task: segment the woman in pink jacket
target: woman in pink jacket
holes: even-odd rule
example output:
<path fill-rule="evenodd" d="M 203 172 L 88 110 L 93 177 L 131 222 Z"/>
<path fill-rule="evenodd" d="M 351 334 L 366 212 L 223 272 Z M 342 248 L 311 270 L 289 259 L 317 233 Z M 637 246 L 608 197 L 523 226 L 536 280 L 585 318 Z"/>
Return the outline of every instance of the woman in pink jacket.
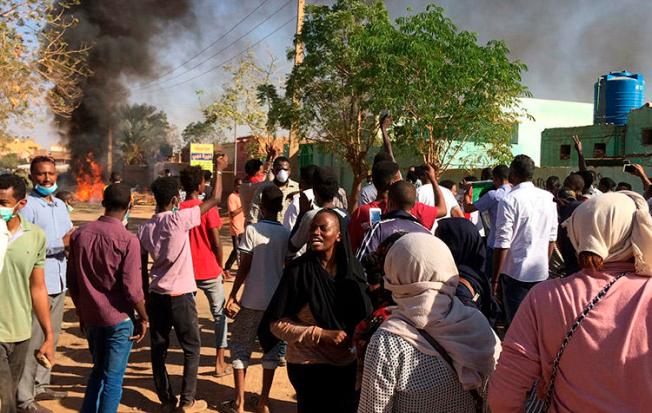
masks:
<path fill-rule="evenodd" d="M 490 381 L 489 404 L 493 412 L 522 412 L 533 384 L 538 381 L 536 397 L 547 405 L 550 412 L 648 412 L 652 403 L 652 219 L 645 199 L 632 192 L 624 191 L 599 195 L 582 204 L 564 224 L 578 255 L 581 271 L 569 277 L 547 281 L 534 288 L 522 304 L 506 336 L 496 370 Z M 552 368 L 557 358 L 557 369 Z"/>

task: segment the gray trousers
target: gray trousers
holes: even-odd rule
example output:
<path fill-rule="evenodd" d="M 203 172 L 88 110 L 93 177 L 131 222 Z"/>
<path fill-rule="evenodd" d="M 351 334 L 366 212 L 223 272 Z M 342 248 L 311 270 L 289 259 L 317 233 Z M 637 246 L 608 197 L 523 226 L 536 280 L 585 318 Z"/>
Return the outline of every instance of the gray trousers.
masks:
<path fill-rule="evenodd" d="M 32 335 L 26 357 L 25 365 L 23 371 L 19 384 L 16 398 L 18 407 L 22 409 L 26 408 L 34 402 L 34 397 L 39 394 L 45 391 L 50 382 L 50 370 L 45 368 L 38 364 L 34 356 L 34 352 L 40 348 L 43 343 L 45 338 L 40 325 L 35 315 L 33 313 L 32 322 Z M 65 300 L 66 292 L 48 296 L 49 300 L 51 323 L 55 336 L 55 349 L 57 345 L 63 318 Z"/>
<path fill-rule="evenodd" d="M 18 382 L 24 367 L 24 363 L 29 342 L 27 340 L 22 342 L 12 343 L 0 343 L 0 413 L 16 413 L 16 403 L 15 398 Z"/>

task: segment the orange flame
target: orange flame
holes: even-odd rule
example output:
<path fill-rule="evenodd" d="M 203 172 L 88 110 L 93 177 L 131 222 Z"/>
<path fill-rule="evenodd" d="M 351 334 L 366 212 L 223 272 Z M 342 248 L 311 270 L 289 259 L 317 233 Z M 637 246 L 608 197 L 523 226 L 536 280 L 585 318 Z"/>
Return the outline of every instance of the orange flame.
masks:
<path fill-rule="evenodd" d="M 85 160 L 87 168 L 80 168 L 80 172 L 76 179 L 77 183 L 76 196 L 76 200 L 83 202 L 100 202 L 103 198 L 103 193 L 105 185 L 102 180 L 102 169 L 100 165 L 95 162 L 93 155 L 89 153 Z"/>

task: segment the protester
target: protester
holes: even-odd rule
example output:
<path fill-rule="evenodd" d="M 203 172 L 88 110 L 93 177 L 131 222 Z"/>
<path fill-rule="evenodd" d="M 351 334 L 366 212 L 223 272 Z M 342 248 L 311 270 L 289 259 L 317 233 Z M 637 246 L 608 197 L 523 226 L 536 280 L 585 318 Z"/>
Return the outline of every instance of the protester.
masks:
<path fill-rule="evenodd" d="M 73 212 L 74 208 L 72 204 L 74 197 L 73 193 L 69 191 L 59 191 L 56 193 L 56 197 L 65 203 L 68 213 L 70 214 Z"/>
<path fill-rule="evenodd" d="M 447 218 L 439 221 L 435 235 L 448 246 L 459 271 L 459 282 L 457 288 L 456 295 L 464 304 L 473 306 L 480 310 L 490 321 L 496 316 L 492 304 L 492 298 L 489 275 L 485 273 L 486 248 L 480 235 L 472 222 L 464 218 Z"/>
<path fill-rule="evenodd" d="M 363 269 L 353 255 L 340 215 L 329 209 L 323 209 L 316 214 L 311 225 L 310 250 L 287 266 L 280 283 L 269 306 L 260 330 L 261 343 L 265 349 L 271 349 L 280 339 L 288 342 L 287 360 L 289 378 L 297 394 L 297 413 L 345 412 L 354 412 L 356 408 L 356 356 L 351 350 L 354 327 L 372 311 L 366 292 L 366 283 Z M 270 335 L 270 329 L 277 339 Z"/>
<path fill-rule="evenodd" d="M 55 337 L 50 317 L 50 307 L 46 285 L 44 269 L 46 257 L 46 237 L 43 231 L 22 216 L 26 203 L 26 189 L 25 182 L 21 177 L 10 174 L 0 175 L 0 215 L 2 219 L 0 226 L 0 256 L 3 264 L 0 273 L 0 412 L 5 413 L 17 413 L 16 396 L 18 385 L 26 360 L 36 360 L 35 351 L 37 357 L 45 357 L 48 363 L 53 364 L 55 360 Z M 33 334 L 33 317 L 40 330 L 40 339 L 36 348 L 30 340 Z M 24 411 L 35 412 L 49 412 L 36 402 L 32 402 Z"/>
<path fill-rule="evenodd" d="M 616 182 L 612 179 L 608 177 L 602 177 L 599 182 L 598 189 L 603 193 L 612 192 L 615 190 L 616 186 Z"/>
<path fill-rule="evenodd" d="M 287 208 L 283 218 L 283 225 L 291 231 L 294 227 L 300 212 L 300 196 L 302 193 L 312 206 L 314 200 L 313 183 L 313 176 L 318 167 L 318 166 L 310 164 L 312 165 L 307 165 L 301 168 L 299 186 L 300 192 L 294 195 L 290 204 Z"/>
<path fill-rule="evenodd" d="M 203 170 L 204 178 L 204 189 L 202 194 L 200 194 L 200 199 L 202 200 L 211 197 L 213 190 L 211 183 L 213 175 L 211 171 L 207 170 Z"/>
<path fill-rule="evenodd" d="M 558 176 L 551 176 L 546 179 L 545 189 L 556 197 L 561 188 L 561 182 Z"/>
<path fill-rule="evenodd" d="M 493 270 L 492 287 L 494 295 L 497 295 L 499 282 L 502 290 L 502 301 L 505 309 L 506 325 L 509 326 L 521 302 L 532 287 L 538 283 L 548 278 L 548 264 L 557 235 L 557 213 L 552 194 L 534 186 L 532 180 L 535 168 L 534 161 L 526 155 L 517 155 L 510 165 L 510 182 L 514 185 L 511 191 L 503 197 L 498 206 L 493 257 Z"/>
<path fill-rule="evenodd" d="M 389 188 L 393 183 L 400 180 L 399 167 L 395 162 L 387 161 L 377 162 L 372 169 L 372 177 L 374 184 L 378 190 L 378 196 L 375 201 L 358 207 L 352 215 L 348 228 L 352 248 L 357 251 L 361 244 L 365 233 L 371 227 L 370 218 L 370 208 L 380 208 L 383 213 L 387 212 L 387 200 Z M 429 165 L 426 169 L 426 175 L 431 182 L 434 182 L 434 186 L 437 192 L 437 203 L 432 206 L 417 202 L 411 212 L 413 216 L 417 218 L 422 225 L 431 231 L 435 224 L 436 219 L 442 217 L 447 213 L 446 202 L 439 186 L 437 182 L 435 170 Z"/>
<path fill-rule="evenodd" d="M 284 196 L 283 208 L 279 213 L 279 223 L 283 220 L 286 211 L 291 203 L 285 199 L 293 199 L 290 195 L 299 192 L 299 184 L 291 179 L 290 180 L 291 172 L 290 162 L 288 158 L 282 156 L 275 159 L 272 165 L 272 172 L 274 177 L 273 181 L 261 183 L 256 190 L 253 197 L 247 220 L 248 223 L 254 223 L 258 221 L 259 217 L 260 202 L 262 194 L 262 190 L 267 186 L 274 185 L 280 189 Z"/>
<path fill-rule="evenodd" d="M 267 155 L 265 163 L 262 162 L 258 159 L 250 159 L 245 164 L 245 178 L 240 188 L 239 193 L 245 218 L 247 225 L 249 220 L 251 206 L 254 195 L 260 185 L 259 184 L 265 181 L 269 172 L 268 169 L 276 158 L 278 154 L 276 150 L 271 144 L 266 147 L 266 153 Z"/>
<path fill-rule="evenodd" d="M 189 237 L 192 260 L 192 266 L 197 288 L 203 291 L 208 301 L 214 323 L 216 356 L 214 373 L 216 377 L 223 377 L 231 373 L 226 364 L 224 358 L 227 345 L 227 321 L 224 313 L 225 299 L 223 272 L 222 266 L 223 252 L 220 237 L 220 230 L 222 223 L 217 208 L 212 208 L 201 216 L 201 225 L 192 228 L 189 233 Z M 200 194 L 204 193 L 205 185 L 203 170 L 197 166 L 192 166 L 181 171 L 180 180 L 182 187 L 186 194 L 186 200 L 180 203 L 180 210 L 196 207 L 202 204 L 199 198 Z"/>
<path fill-rule="evenodd" d="M 652 401 L 652 377 L 649 373 L 652 357 L 649 347 L 652 328 L 650 286 L 652 271 L 652 220 L 645 201 L 641 196 L 632 192 L 618 192 L 593 198 L 579 206 L 566 224 L 570 239 L 578 252 L 581 271 L 570 277 L 548 281 L 534 288 L 523 302 L 506 336 L 497 369 L 491 379 L 489 390 L 489 403 L 493 412 L 521 412 L 535 381 L 539 380 L 537 398 L 542 401 L 551 388 L 549 409 L 540 411 L 596 412 L 647 412 Z"/>
<path fill-rule="evenodd" d="M 582 143 L 578 136 L 574 135 L 573 138 L 574 145 L 578 155 L 578 166 L 579 170 L 577 173 L 582 176 L 585 184 L 584 188 L 583 197 L 583 201 L 594 196 L 601 194 L 601 191 L 592 184 L 596 181 L 596 176 L 594 171 L 589 171 L 584 157 Z"/>
<path fill-rule="evenodd" d="M 67 279 L 70 295 L 75 305 L 82 330 L 87 338 L 93 361 L 93 367 L 87 382 L 81 412 L 116 412 L 121 400 L 123 379 L 133 342 L 140 342 L 146 333 L 148 318 L 145 307 L 140 258 L 140 245 L 137 238 L 125 228 L 131 203 L 131 189 L 125 184 L 110 184 L 105 190 L 102 203 L 105 209 L 104 215 L 96 221 L 83 225 L 71 236 L 69 262 L 67 269 Z M 134 309 L 139 317 L 134 324 Z"/>
<path fill-rule="evenodd" d="M 44 231 L 47 241 L 45 265 L 45 279 L 48 292 L 51 325 L 54 332 L 54 342 L 56 348 L 63 318 L 66 289 L 66 271 L 67 261 L 65 252 L 69 245 L 70 236 L 74 230 L 70 218 L 66 204 L 52 195 L 57 191 L 57 172 L 55 162 L 51 157 L 39 156 L 33 159 L 30 166 L 30 176 L 34 189 L 27 197 L 27 203 L 21 211 L 22 219 L 38 226 Z M 17 393 L 17 401 L 20 412 L 49 412 L 49 410 L 39 405 L 37 401 L 63 398 L 67 396 L 66 392 L 54 391 L 48 387 L 50 383 L 50 371 L 39 364 L 33 356 L 34 352 L 41 347 L 44 340 L 43 331 L 35 317 L 32 322 L 32 331 L 30 345 Z"/>
<path fill-rule="evenodd" d="M 389 212 L 383 216 L 381 221 L 368 230 L 356 255 L 357 259 L 362 261 L 366 255 L 375 251 L 382 242 L 394 233 L 398 232 L 411 233 L 417 232 L 424 233 L 431 233 L 410 212 L 414 207 L 416 200 L 416 190 L 414 186 L 406 181 L 397 181 L 390 186 L 388 194 L 387 209 Z"/>
<path fill-rule="evenodd" d="M 583 192 L 584 182 L 582 177 L 578 174 L 570 174 L 564 181 L 564 185 L 557 198 L 558 218 L 559 227 L 558 228 L 558 238 L 557 243 L 559 250 L 564 262 L 564 275 L 569 276 L 580 270 L 575 249 L 574 248 L 563 225 L 564 221 L 571 217 L 573 213 L 582 202 L 579 198 Z"/>
<path fill-rule="evenodd" d="M 626 182 L 619 182 L 616 187 L 615 191 L 619 192 L 620 191 L 632 191 L 632 185 Z"/>
<path fill-rule="evenodd" d="M 451 216 L 460 217 L 464 217 L 462 210 L 460 208 L 455 195 L 451 189 L 452 188 L 456 187 L 455 183 L 449 180 L 445 180 L 439 183 L 439 188 L 440 190 L 446 205 L 446 210 L 444 215 L 438 219 L 446 218 Z M 427 169 L 423 168 L 420 170 L 422 182 L 425 182 L 417 189 L 417 202 L 430 206 L 436 206 L 436 199 L 432 181 L 428 178 Z M 447 187 L 441 184 L 447 184 L 450 188 Z"/>
<path fill-rule="evenodd" d="M 374 157 L 372 168 L 380 162 L 387 161 L 394 162 L 396 161 L 394 156 L 390 138 L 389 137 L 387 129 L 391 126 L 393 119 L 387 112 L 381 116 L 379 124 L 381 133 L 383 138 L 383 148 Z M 358 206 L 365 205 L 375 201 L 378 197 L 379 192 L 372 179 L 371 183 L 362 187 L 359 195 Z"/>
<path fill-rule="evenodd" d="M 454 296 L 458 281 L 458 272 L 450 252 L 443 242 L 429 234 L 406 234 L 391 247 L 385 261 L 385 287 L 391 291 L 397 306 L 373 336 L 366 350 L 359 413 L 404 412 L 476 412 L 478 404 L 482 403 L 480 391 L 493 370 L 500 350 L 500 342 L 484 316 L 477 310 L 464 305 Z"/>
<path fill-rule="evenodd" d="M 231 348 L 231 358 L 234 371 L 235 393 L 235 400 L 226 403 L 224 407 L 231 411 L 243 413 L 245 408 L 245 377 L 251 354 L 256 343 L 256 334 L 262 319 L 282 276 L 290 231 L 278 221 L 278 215 L 283 206 L 284 196 L 281 190 L 272 184 L 265 187 L 262 191 L 260 204 L 262 219 L 256 223 L 247 226 L 240 248 L 241 260 L 237 276 L 227 303 L 227 314 L 235 320 L 232 327 Z M 265 352 L 262 362 L 263 369 L 262 390 L 257 405 L 257 412 L 269 412 L 269 396 L 276 368 L 278 367 L 281 343 L 278 344 Z M 243 282 L 244 288 L 240 301 L 236 298 Z"/>
<path fill-rule="evenodd" d="M 493 273 L 492 265 L 493 247 L 495 240 L 498 205 L 501 200 L 511 191 L 511 185 L 509 182 L 509 168 L 505 165 L 499 165 L 492 169 L 492 177 L 494 189 L 479 197 L 475 203 L 472 202 L 472 193 L 467 189 L 464 201 L 464 212 L 471 213 L 477 211 L 488 216 L 489 226 L 489 232 L 487 236 L 487 245 L 485 265 L 485 274 L 490 278 Z"/>
<path fill-rule="evenodd" d="M 305 248 L 309 241 L 310 227 L 315 215 L 323 208 L 333 209 L 342 217 L 345 224 L 348 224 L 348 215 L 347 211 L 336 206 L 336 202 L 338 191 L 338 182 L 334 173 L 330 170 L 326 168 L 318 168 L 314 173 L 313 180 L 314 202 L 310 205 L 308 199 L 304 197 L 302 203 L 304 207 L 300 214 L 292 234 L 289 244 L 289 250 L 292 252 L 305 252 Z"/>
<path fill-rule="evenodd" d="M 632 164 L 634 170 L 630 173 L 635 176 L 639 177 L 643 186 L 644 192 L 644 196 L 648 201 L 649 204 L 652 200 L 652 182 L 646 173 L 644 168 L 639 164 Z"/>
<path fill-rule="evenodd" d="M 184 412 L 199 412 L 208 408 L 205 401 L 195 399 L 201 345 L 197 311 L 194 295 L 197 289 L 192 269 L 193 265 L 189 236 L 190 229 L 201 225 L 201 216 L 207 213 L 220 203 L 222 192 L 222 171 L 228 163 L 228 158 L 224 155 L 216 158 L 216 173 L 215 188 L 212 196 L 198 206 L 179 210 L 180 199 L 178 182 L 175 178 L 165 177 L 155 180 L 151 188 L 156 201 L 156 214 L 139 228 L 138 237 L 144 252 L 141 257 L 144 279 L 149 280 L 147 268 L 148 259 L 147 254 L 151 255 L 153 263 L 149 272 L 152 279 L 150 284 L 144 286 L 149 292 L 146 302 L 150 323 L 151 357 L 156 392 L 162 404 L 162 411 L 173 411 L 177 404 L 177 398 L 172 388 L 165 364 L 169 343 L 170 328 L 174 328 L 184 355 L 183 379 L 179 407 Z"/>
<path fill-rule="evenodd" d="M 244 233 L 245 217 L 239 192 L 240 188 L 243 183 L 243 179 L 237 178 L 234 181 L 234 189 L 227 199 L 227 208 L 230 219 L 230 232 L 233 248 L 225 264 L 225 278 L 231 279 L 230 271 L 233 265 L 238 259 L 238 250 L 242 235 Z"/>
<path fill-rule="evenodd" d="M 446 188 L 447 189 L 452 193 L 453 197 L 457 197 L 458 190 L 457 189 L 457 185 L 454 181 L 450 180 L 443 180 L 439 182 L 439 183 L 442 188 Z"/>
<path fill-rule="evenodd" d="M 122 183 L 123 177 L 122 179 L 122 174 L 116 171 L 113 171 L 110 176 L 110 183 L 113 184 Z"/>

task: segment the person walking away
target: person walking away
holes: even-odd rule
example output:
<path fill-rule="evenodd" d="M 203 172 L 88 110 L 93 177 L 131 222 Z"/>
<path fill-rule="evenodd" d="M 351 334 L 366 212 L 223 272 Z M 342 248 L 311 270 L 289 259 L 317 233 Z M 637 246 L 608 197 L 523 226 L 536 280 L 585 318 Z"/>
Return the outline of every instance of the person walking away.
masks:
<path fill-rule="evenodd" d="M 356 257 L 360 262 L 369 254 L 376 251 L 379 245 L 386 239 L 396 232 L 413 233 L 430 233 L 411 213 L 416 201 L 416 190 L 413 184 L 406 181 L 397 181 L 390 186 L 388 196 L 387 208 L 389 212 L 383 216 L 381 221 L 375 224 L 372 228 L 368 230 L 356 255 Z"/>
<path fill-rule="evenodd" d="M 499 165 L 492 169 L 492 179 L 494 188 L 486 193 L 480 196 L 474 204 L 472 201 L 472 193 L 467 189 L 464 200 L 464 212 L 469 213 L 478 211 L 488 217 L 489 225 L 489 233 L 487 237 L 487 242 L 485 266 L 485 274 L 490 278 L 493 274 L 493 245 L 495 241 L 497 216 L 498 205 L 505 195 L 510 192 L 512 187 L 509 181 L 509 167 L 505 165 Z"/>
<path fill-rule="evenodd" d="M 355 412 L 357 401 L 355 388 L 357 367 L 356 357 L 351 339 L 357 324 L 372 312 L 371 304 L 366 292 L 367 286 L 363 269 L 353 254 L 341 216 L 333 210 L 323 209 L 313 218 L 310 229 L 310 250 L 288 264 L 259 329 L 259 336 L 264 350 L 270 349 L 281 340 L 288 342 L 287 358 L 289 379 L 297 393 L 297 413 L 341 412 L 346 413 Z"/>
<path fill-rule="evenodd" d="M 266 149 L 267 157 L 264 164 L 258 159 L 250 159 L 245 164 L 245 178 L 239 192 L 241 200 L 246 223 L 249 224 L 251 206 L 255 194 L 260 184 L 266 181 L 272 164 L 278 155 L 277 151 L 273 145 L 267 145 Z"/>
<path fill-rule="evenodd" d="M 208 300 L 214 324 L 216 356 L 215 365 L 215 377 L 222 377 L 230 374 L 224 359 L 224 354 L 227 347 L 227 322 L 224 314 L 225 294 L 223 285 L 222 254 L 222 249 L 219 232 L 222 224 L 217 208 L 211 208 L 206 214 L 201 215 L 201 225 L 192 228 L 189 233 L 189 237 L 194 276 L 197 287 L 202 290 Z M 199 197 L 204 191 L 204 172 L 199 166 L 192 166 L 180 171 L 180 180 L 182 187 L 186 194 L 186 200 L 180 203 L 180 210 L 191 208 L 203 204 Z"/>
<path fill-rule="evenodd" d="M 271 182 L 267 181 L 259 185 L 254 194 L 247 219 L 248 224 L 257 222 L 260 217 L 259 211 L 262 191 L 265 187 L 273 185 L 280 189 L 284 196 L 283 208 L 279 213 L 278 221 L 281 223 L 292 198 L 292 195 L 299 192 L 299 183 L 290 179 L 291 171 L 289 159 L 285 157 L 277 157 L 272 164 L 272 173 L 274 178 Z"/>
<path fill-rule="evenodd" d="M 45 265 L 45 279 L 48 292 L 51 324 L 55 335 L 54 342 L 56 348 L 63 318 L 66 289 L 66 268 L 67 264 L 66 251 L 69 245 L 70 236 L 74 230 L 66 204 L 53 195 L 57 190 L 57 172 L 55 162 L 51 157 L 39 156 L 33 159 L 30 166 L 30 176 L 34 189 L 27 197 L 27 203 L 21 211 L 22 219 L 38 226 L 44 231 L 47 241 Z M 67 393 L 50 389 L 50 370 L 37 363 L 32 353 L 40 348 L 44 340 L 42 329 L 35 316 L 32 322 L 32 333 L 27 357 L 17 392 L 17 401 L 20 412 L 48 412 L 49 410 L 37 404 L 38 401 L 65 398 Z"/>
<path fill-rule="evenodd" d="M 169 343 L 170 332 L 173 327 L 184 354 L 183 378 L 178 410 L 185 412 L 202 412 L 208 407 L 205 401 L 195 399 L 201 346 L 195 297 L 196 287 L 189 236 L 190 230 L 201 225 L 201 217 L 220 203 L 222 192 L 222 171 L 228 164 L 228 157 L 224 155 L 215 159 L 216 175 L 214 192 L 210 198 L 195 207 L 179 210 L 179 186 L 176 178 L 162 177 L 154 181 L 151 188 L 156 200 L 156 214 L 139 228 L 138 235 L 143 252 L 141 256 L 143 277 L 147 282 L 151 273 L 152 282 L 144 286 L 149 293 L 146 298 L 146 307 L 150 322 L 151 357 L 155 387 L 164 412 L 170 412 L 175 410 L 177 402 L 165 364 Z M 148 254 L 152 256 L 153 262 L 150 272 L 147 271 Z"/>
<path fill-rule="evenodd" d="M 359 413 L 445 412 L 474 413 L 483 404 L 481 390 L 494 369 L 501 349 L 499 340 L 486 319 L 477 309 L 466 306 L 455 296 L 458 279 L 458 272 L 451 253 L 442 241 L 430 234 L 414 233 L 404 235 L 390 248 L 385 260 L 385 288 L 391 291 L 397 305 L 371 338 L 365 354 Z"/>
<path fill-rule="evenodd" d="M 227 314 L 235 320 L 232 327 L 231 352 L 235 386 L 235 400 L 227 402 L 224 407 L 228 410 L 240 413 L 245 412 L 245 379 L 250 357 L 256 342 L 256 335 L 260 323 L 280 280 L 287 253 L 287 248 L 290 232 L 278 220 L 278 214 L 284 203 L 284 194 L 275 186 L 266 186 L 261 195 L 261 208 L 262 220 L 247 226 L 240 248 L 241 254 L 241 262 L 236 279 L 227 303 Z M 269 412 L 269 396 L 275 372 L 279 362 L 280 342 L 262 356 L 263 376 L 262 391 L 255 411 L 261 413 Z M 244 282 L 244 288 L 240 300 L 236 297 Z"/>
<path fill-rule="evenodd" d="M 71 236 L 69 260 L 67 271 L 67 284 L 79 318 L 82 332 L 86 335 L 93 361 L 93 366 L 87 381 L 84 399 L 81 409 L 82 413 L 117 412 L 121 400 L 123 379 L 133 342 L 140 342 L 146 333 L 148 320 L 145 306 L 140 257 L 140 245 L 136 236 L 125 228 L 131 206 L 131 191 L 125 183 L 110 184 L 105 190 L 102 203 L 105 213 L 96 221 L 83 225 Z"/>
<path fill-rule="evenodd" d="M 16 394 L 21 374 L 27 359 L 45 358 L 51 366 L 55 361 L 55 339 L 50 317 L 50 307 L 44 272 L 47 244 L 46 237 L 42 230 L 20 215 L 26 204 L 26 186 L 23 178 L 12 174 L 0 175 L 0 215 L 2 219 L 0 226 L 0 256 L 3 264 L 0 273 L 0 413 L 17 413 Z M 34 352 L 28 353 L 31 347 L 32 323 L 32 313 L 41 330 L 40 336 L 44 338 Z M 33 412 L 50 411 L 41 407 L 37 402 L 32 402 Z"/>
<path fill-rule="evenodd" d="M 563 225 L 564 221 L 571 217 L 573 213 L 582 202 L 578 199 L 582 194 L 584 186 L 583 178 L 578 174 L 573 173 L 565 178 L 563 188 L 559 193 L 556 199 L 557 203 L 558 217 L 558 239 L 557 244 L 564 263 L 564 275 L 568 276 L 574 274 L 580 270 L 575 249 L 572 244 L 568 236 L 566 229 Z"/>
<path fill-rule="evenodd" d="M 602 194 L 581 204 L 565 224 L 570 238 L 577 251 L 581 270 L 570 277 L 553 279 L 536 286 L 524 300 L 503 342 L 503 351 L 489 385 L 489 404 L 493 413 L 522 412 L 529 392 L 536 388 L 539 401 L 549 394 L 549 412 L 631 413 L 648 411 L 652 401 L 652 353 L 648 350 L 652 338 L 652 221 L 645 200 L 633 191 Z"/>
<path fill-rule="evenodd" d="M 502 292 L 501 299 L 505 309 L 506 327 L 510 324 L 520 304 L 533 286 L 548 278 L 548 265 L 557 236 L 557 212 L 552 194 L 544 190 L 535 187 L 532 181 L 535 168 L 533 160 L 526 155 L 517 155 L 510 165 L 510 181 L 513 185 L 513 189 L 500 200 L 497 212 L 496 235 L 494 244 L 492 290 L 496 296 L 499 282 Z"/>
<path fill-rule="evenodd" d="M 224 268 L 225 272 L 225 280 L 234 280 L 230 273 L 232 266 L 238 259 L 238 250 L 242 235 L 244 233 L 245 219 L 242 203 L 240 196 L 239 191 L 243 182 L 239 177 L 234 180 L 234 189 L 227 199 L 227 207 L 230 219 L 230 232 L 233 248 L 227 260 Z"/>

